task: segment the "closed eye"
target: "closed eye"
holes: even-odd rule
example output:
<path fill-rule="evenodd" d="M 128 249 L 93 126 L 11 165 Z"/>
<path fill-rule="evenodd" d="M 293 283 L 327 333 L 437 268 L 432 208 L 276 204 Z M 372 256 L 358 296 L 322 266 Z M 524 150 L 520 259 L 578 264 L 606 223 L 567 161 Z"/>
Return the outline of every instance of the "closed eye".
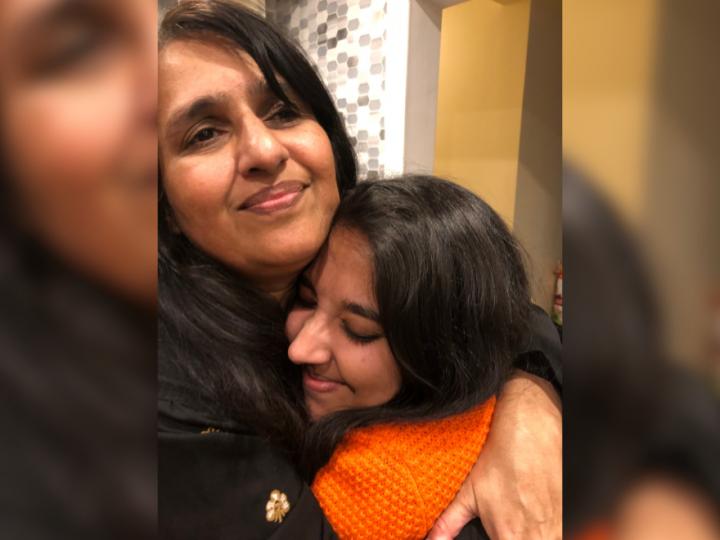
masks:
<path fill-rule="evenodd" d="M 376 333 L 368 334 L 364 334 L 353 331 L 346 321 L 342 321 L 342 327 L 343 331 L 348 338 L 353 342 L 360 345 L 365 345 L 373 342 L 383 337 L 383 335 Z"/>

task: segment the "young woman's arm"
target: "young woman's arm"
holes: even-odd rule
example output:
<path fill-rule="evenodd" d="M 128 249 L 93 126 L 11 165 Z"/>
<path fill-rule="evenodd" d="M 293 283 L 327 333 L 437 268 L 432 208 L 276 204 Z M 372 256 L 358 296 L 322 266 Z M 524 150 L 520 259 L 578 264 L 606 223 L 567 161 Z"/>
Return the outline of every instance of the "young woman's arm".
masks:
<path fill-rule="evenodd" d="M 497 403 L 492 426 L 487 441 L 478 461 L 452 503 L 440 517 L 428 536 L 428 540 L 444 540 L 456 537 L 464 525 L 476 516 L 480 517 L 487 532 L 493 540 L 535 539 L 554 540 L 562 538 L 562 422 L 560 400 L 552 384 L 545 380 L 518 370 L 504 387 Z"/>

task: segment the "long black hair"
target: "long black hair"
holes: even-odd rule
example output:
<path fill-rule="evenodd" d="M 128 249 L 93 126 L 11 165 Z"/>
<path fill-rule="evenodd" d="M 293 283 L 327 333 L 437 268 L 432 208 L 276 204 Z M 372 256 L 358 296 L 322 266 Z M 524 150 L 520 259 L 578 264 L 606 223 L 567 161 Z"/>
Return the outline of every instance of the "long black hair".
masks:
<path fill-rule="evenodd" d="M 174 380 L 178 372 L 188 380 L 219 422 L 234 421 L 254 430 L 286 450 L 293 452 L 302 434 L 304 417 L 296 369 L 287 359 L 288 342 L 284 332 L 284 313 L 278 302 L 249 284 L 233 271 L 195 247 L 184 235 L 172 230 L 170 224 L 171 209 L 161 185 L 159 193 L 159 356 L 161 375 L 161 395 L 163 391 L 163 373 L 172 367 Z M 300 49 L 270 24 L 248 9 L 228 0 L 192 0 L 183 2 L 165 14 L 159 32 L 160 48 L 175 40 L 201 41 L 247 53 L 258 65 L 272 91 L 283 101 L 290 102 L 277 80 L 281 76 L 308 106 L 329 137 L 334 156 L 338 189 L 341 196 L 356 183 L 355 155 L 341 119 L 328 92 L 315 70 Z"/>
<path fill-rule="evenodd" d="M 344 228 L 362 234 L 368 241 L 373 257 L 373 283 L 382 327 L 403 378 L 399 392 L 387 403 L 376 407 L 340 412 L 319 420 L 309 428 L 301 459 L 303 469 L 310 479 L 325 462 L 348 429 L 371 424 L 437 418 L 465 411 L 498 392 L 508 374 L 526 330 L 530 304 L 527 279 L 520 249 L 501 218 L 480 198 L 456 184 L 429 176 L 407 176 L 402 178 L 358 184 L 341 202 L 332 228 Z"/>

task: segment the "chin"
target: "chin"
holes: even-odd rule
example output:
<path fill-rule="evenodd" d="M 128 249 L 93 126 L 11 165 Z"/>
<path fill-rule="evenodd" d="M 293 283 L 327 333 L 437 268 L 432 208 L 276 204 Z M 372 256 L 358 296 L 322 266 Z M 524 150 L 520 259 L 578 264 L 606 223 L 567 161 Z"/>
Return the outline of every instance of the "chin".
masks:
<path fill-rule="evenodd" d="M 292 268 L 298 272 L 302 271 L 307 265 L 311 263 L 321 248 L 324 238 L 316 242 L 305 242 L 301 244 L 294 242 L 290 243 L 278 242 L 275 244 L 276 248 L 273 254 L 271 263 L 279 267 L 288 268 Z"/>
<path fill-rule="evenodd" d="M 306 408 L 311 422 L 315 422 L 332 411 L 328 411 L 313 400 L 307 399 L 306 402 Z"/>

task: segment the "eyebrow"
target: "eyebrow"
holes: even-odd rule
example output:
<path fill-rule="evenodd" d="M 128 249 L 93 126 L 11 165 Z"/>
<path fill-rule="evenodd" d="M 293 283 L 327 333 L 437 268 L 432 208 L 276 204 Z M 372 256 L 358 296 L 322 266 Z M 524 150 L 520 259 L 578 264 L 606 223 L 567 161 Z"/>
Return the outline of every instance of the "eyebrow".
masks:
<path fill-rule="evenodd" d="M 353 302 L 343 302 L 343 306 L 344 310 L 348 311 L 362 317 L 370 320 L 379 324 L 379 315 L 376 311 L 372 309 L 358 304 Z"/>
<path fill-rule="evenodd" d="M 91 0 L 57 0 L 48 6 L 44 6 L 21 21 L 10 33 L 11 49 L 26 48 L 27 44 L 27 36 L 43 35 L 55 30 L 69 23 L 84 22 L 95 24 L 108 24 L 108 18 L 106 11 L 109 1 L 98 2 Z"/>
<path fill-rule="evenodd" d="M 251 84 L 248 90 L 248 94 L 254 97 L 263 96 L 272 96 L 281 99 L 283 98 L 274 92 L 265 78 L 261 79 L 258 79 Z M 290 101 L 294 94 L 293 88 L 285 81 L 276 76 L 275 78 L 280 89 Z"/>
<path fill-rule="evenodd" d="M 100 11 L 110 2 L 94 2 L 91 0 L 56 0 L 56 1 L 33 15 L 25 23 L 20 25 L 20 29 L 22 33 L 33 32 L 40 32 L 48 29 L 54 25 L 82 18 L 97 22 L 97 20 L 101 14 Z"/>
<path fill-rule="evenodd" d="M 169 138 L 175 138 L 178 133 L 183 127 L 211 114 L 220 107 L 226 106 L 232 102 L 233 98 L 228 92 L 219 92 L 214 94 L 208 94 L 197 98 L 185 106 L 182 107 L 171 115 L 168 121 L 167 133 Z M 264 98 L 274 97 L 282 99 L 273 92 L 265 79 L 259 79 L 252 83 L 248 90 L 248 94 L 255 98 L 259 97 Z M 278 84 L 289 100 L 293 94 L 292 88 L 284 81 L 278 79 Z"/>
<path fill-rule="evenodd" d="M 224 92 L 200 96 L 187 105 L 182 107 L 172 114 L 168 122 L 167 135 L 173 139 L 184 126 L 202 118 L 214 112 L 220 107 L 228 104 L 231 100 L 230 95 Z"/>

